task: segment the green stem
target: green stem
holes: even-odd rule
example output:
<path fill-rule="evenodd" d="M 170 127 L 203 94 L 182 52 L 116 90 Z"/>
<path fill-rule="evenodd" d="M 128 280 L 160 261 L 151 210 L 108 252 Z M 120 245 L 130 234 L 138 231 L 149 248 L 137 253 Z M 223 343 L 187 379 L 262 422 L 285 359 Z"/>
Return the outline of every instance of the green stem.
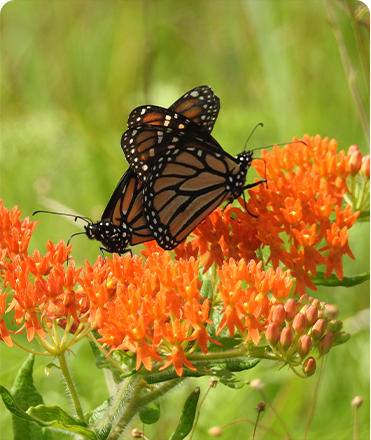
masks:
<path fill-rule="evenodd" d="M 119 440 L 121 437 L 124 430 L 125 430 L 132 419 L 138 412 L 142 408 L 146 407 L 152 402 L 157 400 L 185 380 L 181 378 L 171 380 L 159 386 L 148 394 L 141 396 L 142 385 L 140 385 L 141 375 L 133 376 L 125 380 L 122 388 L 116 397 L 115 402 L 112 406 L 110 412 L 110 418 L 114 415 L 119 406 L 123 403 L 127 403 L 121 417 L 107 438 L 107 440 Z M 99 426 L 95 426 L 94 428 L 99 428 Z"/>
<path fill-rule="evenodd" d="M 351 60 L 341 31 L 332 8 L 332 2 L 330 1 L 324 0 L 325 9 L 335 37 L 340 55 L 346 75 L 348 81 L 348 85 L 355 103 L 368 145 L 370 145 L 370 130 L 369 117 L 365 106 L 362 100 L 357 83 L 357 72 Z"/>
<path fill-rule="evenodd" d="M 68 388 L 71 397 L 78 417 L 82 422 L 86 422 L 80 401 L 74 384 L 65 358 L 65 351 L 57 355 L 60 366 L 62 372 Z"/>

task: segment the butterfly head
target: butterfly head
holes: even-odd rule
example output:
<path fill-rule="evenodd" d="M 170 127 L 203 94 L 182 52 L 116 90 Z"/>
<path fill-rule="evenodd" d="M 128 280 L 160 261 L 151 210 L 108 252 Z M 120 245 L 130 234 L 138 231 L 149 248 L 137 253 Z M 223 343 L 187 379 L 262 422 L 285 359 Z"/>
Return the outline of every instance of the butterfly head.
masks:
<path fill-rule="evenodd" d="M 85 232 L 88 238 L 100 241 L 103 245 L 106 251 L 111 252 L 115 252 L 119 254 L 124 253 L 127 249 L 130 242 L 130 234 L 128 230 L 123 226 L 117 226 L 113 224 L 111 220 L 104 220 L 94 223 L 90 223 L 85 226 Z"/>

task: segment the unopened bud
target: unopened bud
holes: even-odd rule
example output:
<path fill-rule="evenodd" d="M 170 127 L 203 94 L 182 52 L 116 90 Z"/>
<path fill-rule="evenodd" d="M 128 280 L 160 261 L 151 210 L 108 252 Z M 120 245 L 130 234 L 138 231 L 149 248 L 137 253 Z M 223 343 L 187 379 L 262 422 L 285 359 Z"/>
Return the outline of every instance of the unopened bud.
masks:
<path fill-rule="evenodd" d="M 306 294 L 305 294 L 301 296 L 298 302 L 303 306 L 307 305 L 308 303 L 309 305 L 309 296 Z"/>
<path fill-rule="evenodd" d="M 131 432 L 131 436 L 134 438 L 143 438 L 143 432 L 142 432 L 136 428 L 134 428 Z"/>
<path fill-rule="evenodd" d="M 210 388 L 216 388 L 217 384 L 218 384 L 218 380 L 213 377 L 211 377 L 209 381 L 209 384 Z"/>
<path fill-rule="evenodd" d="M 362 161 L 362 154 L 358 147 L 352 151 L 349 158 L 349 168 L 350 172 L 352 175 L 356 175 L 359 171 L 361 167 Z M 349 155 L 349 150 L 348 153 Z"/>
<path fill-rule="evenodd" d="M 340 345 L 346 342 L 350 339 L 350 334 L 345 332 L 336 332 L 333 334 L 334 340 L 333 342 L 337 344 L 335 345 Z"/>
<path fill-rule="evenodd" d="M 222 435 L 223 431 L 222 427 L 216 426 L 214 427 L 213 427 L 208 430 L 208 434 L 211 436 L 215 437 L 220 436 Z"/>
<path fill-rule="evenodd" d="M 306 328 L 306 320 L 305 316 L 301 313 L 298 313 L 295 317 L 293 321 L 292 326 L 296 334 L 300 335 L 303 334 Z"/>
<path fill-rule="evenodd" d="M 289 298 L 286 302 L 284 307 L 286 312 L 286 319 L 287 321 L 291 321 L 295 316 L 297 312 L 297 309 L 296 302 L 293 298 Z"/>
<path fill-rule="evenodd" d="M 339 320 L 331 320 L 327 325 L 327 330 L 332 333 L 333 333 L 337 332 L 341 330 L 343 326 L 343 322 Z"/>
<path fill-rule="evenodd" d="M 320 301 L 318 300 L 320 299 L 315 298 L 311 303 L 311 305 L 313 305 L 317 307 L 317 309 L 319 309 L 321 305 Z"/>
<path fill-rule="evenodd" d="M 358 409 L 363 403 L 363 398 L 360 396 L 356 396 L 351 402 L 352 407 L 356 409 Z"/>
<path fill-rule="evenodd" d="M 250 382 L 250 386 L 254 389 L 258 391 L 261 391 L 264 387 L 264 385 L 260 379 L 255 379 Z"/>
<path fill-rule="evenodd" d="M 261 402 L 263 401 L 259 402 L 258 403 L 255 409 L 258 413 L 263 412 L 265 410 L 265 406 L 266 406 L 265 402 Z"/>
<path fill-rule="evenodd" d="M 318 348 L 319 354 L 323 356 L 329 352 L 333 344 L 333 334 L 331 333 L 326 333 L 322 338 L 318 344 Z"/>
<path fill-rule="evenodd" d="M 313 357 L 309 357 L 303 364 L 303 366 L 302 366 L 304 374 L 308 377 L 309 377 L 315 373 L 316 369 L 316 362 L 314 358 Z"/>
<path fill-rule="evenodd" d="M 358 146 L 354 144 L 350 146 L 348 150 L 347 155 L 350 156 L 355 152 L 360 151 Z"/>
<path fill-rule="evenodd" d="M 316 306 L 315 305 L 311 305 L 306 311 L 305 314 L 307 321 L 308 325 L 312 325 L 317 321 L 318 317 L 318 310 Z"/>
<path fill-rule="evenodd" d="M 311 334 L 313 339 L 315 342 L 320 340 L 324 334 L 326 329 L 326 324 L 324 320 L 322 319 L 318 319 L 315 323 L 312 328 Z"/>
<path fill-rule="evenodd" d="M 272 316 L 272 322 L 276 323 L 279 328 L 284 322 L 286 318 L 286 312 L 284 307 L 283 304 L 279 304 L 274 308 Z"/>
<path fill-rule="evenodd" d="M 329 320 L 336 319 L 336 318 L 338 315 L 339 311 L 337 305 L 327 304 L 326 305 L 323 310 L 324 316 L 326 318 Z"/>
<path fill-rule="evenodd" d="M 280 338 L 280 342 L 283 349 L 286 350 L 292 345 L 293 341 L 293 336 L 292 329 L 289 327 L 284 327 L 281 332 Z"/>
<path fill-rule="evenodd" d="M 361 172 L 365 175 L 367 179 L 370 179 L 370 154 L 366 154 L 362 159 Z"/>
<path fill-rule="evenodd" d="M 312 347 L 312 342 L 310 337 L 307 333 L 306 335 L 304 335 L 300 338 L 297 349 L 300 356 L 303 360 L 310 352 Z"/>
<path fill-rule="evenodd" d="M 274 347 L 276 346 L 280 338 L 280 334 L 279 329 L 277 324 L 273 322 L 271 322 L 268 326 L 265 335 L 266 339 L 271 346 Z"/>

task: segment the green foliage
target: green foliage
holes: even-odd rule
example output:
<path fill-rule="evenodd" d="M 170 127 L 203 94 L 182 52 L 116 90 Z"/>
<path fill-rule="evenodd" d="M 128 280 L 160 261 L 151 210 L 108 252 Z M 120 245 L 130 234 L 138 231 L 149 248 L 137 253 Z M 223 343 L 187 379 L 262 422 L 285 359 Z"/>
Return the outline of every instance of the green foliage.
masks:
<path fill-rule="evenodd" d="M 145 424 L 152 424 L 157 422 L 160 418 L 161 413 L 160 408 L 160 403 L 158 402 L 154 402 L 139 411 L 139 416 L 141 421 Z"/>
<path fill-rule="evenodd" d="M 359 284 L 361 284 L 370 279 L 370 273 L 369 271 L 365 273 L 357 276 L 351 277 L 345 277 L 341 280 L 338 279 L 336 275 L 332 274 L 326 279 L 323 272 L 317 272 L 315 276 L 311 280 L 315 285 L 319 285 L 331 287 L 339 286 L 348 287 L 353 287 Z"/>
<path fill-rule="evenodd" d="M 197 406 L 200 394 L 200 389 L 198 386 L 189 396 L 186 401 L 184 405 L 182 413 L 177 427 L 173 434 L 171 435 L 170 440 L 181 440 L 185 438 L 192 429 L 196 413 Z"/>

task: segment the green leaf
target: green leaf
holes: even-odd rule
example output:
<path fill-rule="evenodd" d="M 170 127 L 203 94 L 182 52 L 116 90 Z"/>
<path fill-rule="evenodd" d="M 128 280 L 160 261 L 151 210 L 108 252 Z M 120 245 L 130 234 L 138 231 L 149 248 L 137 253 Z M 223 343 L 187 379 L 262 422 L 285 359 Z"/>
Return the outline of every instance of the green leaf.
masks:
<path fill-rule="evenodd" d="M 9 391 L 0 385 L 0 393 L 4 403 L 8 410 L 12 412 L 17 418 L 17 424 L 27 424 L 29 431 L 24 431 L 21 435 L 20 430 L 17 430 L 17 435 L 14 436 L 14 440 L 50 440 L 53 438 L 50 432 L 41 428 L 52 428 L 79 435 L 92 440 L 96 440 L 96 436 L 94 432 L 80 425 L 81 422 L 73 418 L 60 408 L 55 405 L 49 406 L 43 405 L 39 405 L 35 407 L 31 407 L 25 412 L 17 402 Z"/>
<path fill-rule="evenodd" d="M 56 405 L 38 405 L 40 406 L 28 408 L 27 413 L 35 419 L 41 426 L 48 427 L 65 431 L 85 437 L 92 440 L 98 439 L 93 431 L 83 426 L 82 425 L 81 421 L 72 417 L 62 409 Z"/>
<path fill-rule="evenodd" d="M 13 386 L 7 398 L 11 397 L 12 402 L 10 407 L 7 408 L 12 412 L 14 440 L 32 440 L 36 438 L 42 440 L 49 440 L 53 438 L 50 432 L 42 430 L 42 428 L 36 424 L 32 423 L 32 419 L 24 416 L 25 412 L 30 406 L 37 405 L 44 403 L 42 397 L 34 385 L 33 380 L 33 368 L 35 357 L 34 355 L 30 354 L 19 370 L 14 382 Z M 4 400 L 4 395 L 2 392 L 2 396 Z"/>
<path fill-rule="evenodd" d="M 94 360 L 95 364 L 98 369 L 102 369 L 105 368 L 111 371 L 114 380 L 117 384 L 122 382 L 121 375 L 121 374 L 104 355 L 99 349 L 96 345 L 96 344 L 91 341 L 89 341 L 89 343 L 94 355 Z"/>
<path fill-rule="evenodd" d="M 243 380 L 239 378 L 234 374 L 232 372 L 222 368 L 221 368 L 216 367 L 211 369 L 212 373 L 213 376 L 218 379 L 219 382 L 228 387 L 234 389 L 239 389 L 246 385 L 246 380 Z"/>
<path fill-rule="evenodd" d="M 340 281 L 336 276 L 332 274 L 326 279 L 323 272 L 317 272 L 316 276 L 311 278 L 312 282 L 316 285 L 332 286 L 333 287 L 337 286 L 348 287 L 352 287 L 356 285 L 360 284 L 370 279 L 370 273 L 369 271 L 360 275 L 352 277 L 345 277 Z"/>
<path fill-rule="evenodd" d="M 170 440 L 181 440 L 185 438 L 192 429 L 196 413 L 197 406 L 200 394 L 200 389 L 198 386 L 190 395 L 187 399 L 184 405 L 180 420 L 176 429 L 172 435 L 171 434 Z"/>
<path fill-rule="evenodd" d="M 144 408 L 139 411 L 140 420 L 145 424 L 153 424 L 157 422 L 160 418 L 160 403 L 158 402 L 152 402 L 151 404 Z"/>
<path fill-rule="evenodd" d="M 208 279 L 204 279 L 203 282 L 200 292 L 200 294 L 203 298 L 208 299 L 211 301 L 213 300 L 213 290 L 211 281 Z"/>
<path fill-rule="evenodd" d="M 361 212 L 357 219 L 357 222 L 363 222 L 370 221 L 370 211 L 368 210 L 366 211 L 361 211 Z"/>
<path fill-rule="evenodd" d="M 231 372 L 237 372 L 250 369 L 256 366 L 261 361 L 256 358 L 249 358 L 241 357 L 229 359 L 223 359 L 221 354 L 220 360 L 216 359 L 206 361 L 200 360 L 192 360 L 193 364 L 197 369 L 196 371 L 184 367 L 182 378 L 193 377 L 214 376 L 219 374 L 219 376 L 223 377 L 222 371 L 225 370 Z M 154 369 L 151 371 L 142 371 L 141 374 L 148 384 L 154 384 L 174 379 L 180 379 L 173 367 L 170 367 L 165 370 L 161 371 Z M 238 380 L 229 380 L 225 375 L 224 377 L 225 381 L 221 383 L 233 388 L 239 388 L 240 385 L 234 387 L 233 382 L 237 384 Z"/>
<path fill-rule="evenodd" d="M 39 405 L 35 407 L 31 407 L 27 410 L 27 414 L 42 421 L 45 424 L 58 420 L 58 422 L 64 425 L 82 425 L 81 421 L 72 417 L 57 405 Z"/>
<path fill-rule="evenodd" d="M 85 415 L 88 425 L 93 425 L 99 421 L 99 431 L 96 435 L 99 440 L 105 440 L 108 436 L 112 428 L 113 421 L 111 417 L 107 417 L 106 414 L 111 408 L 114 401 L 116 397 L 112 396 L 106 400 L 99 406 L 93 410 L 86 413 Z M 102 422 L 105 416 L 104 425 Z"/>

